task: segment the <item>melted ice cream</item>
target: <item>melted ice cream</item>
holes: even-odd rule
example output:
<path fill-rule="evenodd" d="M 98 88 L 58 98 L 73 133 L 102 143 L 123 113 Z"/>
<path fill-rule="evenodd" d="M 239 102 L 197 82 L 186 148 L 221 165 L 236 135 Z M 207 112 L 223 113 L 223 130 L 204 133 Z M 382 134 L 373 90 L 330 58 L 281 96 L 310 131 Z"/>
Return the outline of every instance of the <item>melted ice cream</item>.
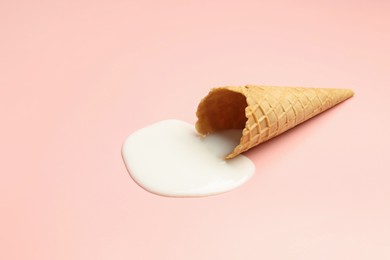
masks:
<path fill-rule="evenodd" d="M 193 197 L 213 195 L 229 191 L 238 187 L 250 179 L 255 170 L 254 164 L 246 157 L 241 155 L 229 160 L 223 159 L 239 142 L 241 135 L 241 130 L 227 130 L 202 137 L 197 134 L 193 125 L 177 120 L 162 121 L 139 130 L 129 136 L 123 144 L 122 153 L 124 161 L 131 176 L 141 187 L 153 193 L 165 196 L 184 197 Z"/>

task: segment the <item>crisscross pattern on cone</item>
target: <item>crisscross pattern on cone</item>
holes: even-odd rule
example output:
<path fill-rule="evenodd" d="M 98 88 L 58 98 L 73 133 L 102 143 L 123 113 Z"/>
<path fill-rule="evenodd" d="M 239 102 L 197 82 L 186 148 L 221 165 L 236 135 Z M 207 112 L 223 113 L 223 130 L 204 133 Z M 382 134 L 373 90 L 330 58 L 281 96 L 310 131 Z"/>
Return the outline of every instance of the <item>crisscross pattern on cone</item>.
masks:
<path fill-rule="evenodd" d="M 347 99 L 353 96 L 353 91 L 348 89 L 314 88 L 288 87 L 258 86 L 253 86 L 249 85 L 241 87 L 224 87 L 212 89 L 208 95 L 201 101 L 198 107 L 197 114 L 198 120 L 196 124 L 196 128 L 200 134 L 205 135 L 209 133 L 225 129 L 243 129 L 240 142 L 235 148 L 226 158 L 232 158 L 243 152 L 284 132 Z"/>

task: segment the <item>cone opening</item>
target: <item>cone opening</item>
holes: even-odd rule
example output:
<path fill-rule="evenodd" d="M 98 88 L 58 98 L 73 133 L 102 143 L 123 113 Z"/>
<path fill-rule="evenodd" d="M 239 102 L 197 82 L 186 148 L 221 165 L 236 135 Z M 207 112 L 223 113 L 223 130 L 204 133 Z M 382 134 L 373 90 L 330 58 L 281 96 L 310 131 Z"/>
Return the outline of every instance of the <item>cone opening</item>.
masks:
<path fill-rule="evenodd" d="M 196 124 L 196 128 L 200 134 L 206 135 L 210 133 L 228 129 L 244 129 L 247 119 L 245 114 L 245 110 L 247 106 L 246 98 L 243 94 L 226 89 L 219 88 L 221 89 L 215 89 L 208 94 L 201 102 L 198 108 L 197 113 L 198 120 Z"/>

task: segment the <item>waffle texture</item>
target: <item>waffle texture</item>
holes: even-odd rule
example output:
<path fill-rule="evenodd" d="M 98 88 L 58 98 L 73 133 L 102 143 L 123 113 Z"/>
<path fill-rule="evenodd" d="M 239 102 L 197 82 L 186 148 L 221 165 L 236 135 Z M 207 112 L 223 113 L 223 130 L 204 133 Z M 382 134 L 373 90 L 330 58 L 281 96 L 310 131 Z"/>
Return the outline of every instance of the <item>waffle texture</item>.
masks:
<path fill-rule="evenodd" d="M 290 87 L 258 86 L 248 85 L 241 87 L 224 87 L 212 89 L 206 97 L 201 100 L 196 113 L 198 118 L 196 125 L 197 131 L 203 135 L 225 129 L 243 129 L 240 142 L 231 153 L 226 156 L 227 159 L 232 158 L 243 152 L 248 150 L 294 127 L 320 113 L 353 96 L 353 91 L 348 89 L 312 88 Z"/>

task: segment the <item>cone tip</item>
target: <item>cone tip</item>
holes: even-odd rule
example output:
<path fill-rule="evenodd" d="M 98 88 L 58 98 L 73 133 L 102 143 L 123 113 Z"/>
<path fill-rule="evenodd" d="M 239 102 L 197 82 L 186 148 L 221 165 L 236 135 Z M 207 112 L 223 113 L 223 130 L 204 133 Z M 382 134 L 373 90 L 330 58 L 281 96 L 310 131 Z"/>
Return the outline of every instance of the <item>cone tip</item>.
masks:
<path fill-rule="evenodd" d="M 349 98 L 354 96 L 355 94 L 355 92 L 351 89 L 345 89 L 347 93 L 348 97 Z"/>

